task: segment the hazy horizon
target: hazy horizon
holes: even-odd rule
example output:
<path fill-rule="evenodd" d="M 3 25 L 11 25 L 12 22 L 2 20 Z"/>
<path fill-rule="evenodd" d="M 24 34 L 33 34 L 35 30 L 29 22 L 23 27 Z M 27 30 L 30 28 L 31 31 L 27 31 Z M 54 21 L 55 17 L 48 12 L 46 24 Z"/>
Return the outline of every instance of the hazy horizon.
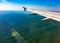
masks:
<path fill-rule="evenodd" d="M 60 11 L 60 1 L 59 3 L 60 0 L 0 0 L 0 10 L 18 10 L 23 9 L 21 7 L 25 6 L 25 7 L 38 9 L 50 11 Z"/>

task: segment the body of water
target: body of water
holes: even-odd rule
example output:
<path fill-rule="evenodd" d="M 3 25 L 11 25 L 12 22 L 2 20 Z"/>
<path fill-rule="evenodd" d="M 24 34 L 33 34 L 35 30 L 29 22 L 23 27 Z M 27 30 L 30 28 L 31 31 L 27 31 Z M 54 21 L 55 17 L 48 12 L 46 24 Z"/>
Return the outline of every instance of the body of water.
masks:
<path fill-rule="evenodd" d="M 59 22 L 51 19 L 49 19 L 42 21 L 42 19 L 47 18 L 40 15 L 30 15 L 31 13 L 30 12 L 18 11 L 0 11 L 0 43 L 57 43 L 59 39 L 60 38 L 58 38 L 60 34 L 59 33 Z M 12 34 L 12 32 L 15 32 L 14 31 L 18 32 L 20 36 L 19 37 L 18 36 L 16 40 L 16 37 L 14 37 L 10 34 Z M 19 41 L 22 40 L 21 42 Z M 22 38 L 21 39 L 21 37 L 22 37 Z M 18 41 L 18 39 L 19 39 L 19 40 Z"/>

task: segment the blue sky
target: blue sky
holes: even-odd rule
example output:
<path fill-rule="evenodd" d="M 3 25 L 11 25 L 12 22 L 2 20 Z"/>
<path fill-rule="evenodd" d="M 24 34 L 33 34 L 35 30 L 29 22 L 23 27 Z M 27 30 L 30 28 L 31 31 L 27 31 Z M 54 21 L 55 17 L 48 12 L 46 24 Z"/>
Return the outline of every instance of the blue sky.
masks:
<path fill-rule="evenodd" d="M 50 10 L 54 9 L 52 10 L 56 9 L 54 10 L 60 10 L 60 0 L 0 0 L 0 2 L 5 1 L 9 2 L 6 4 L 11 3 L 17 4 L 22 5 L 20 4 L 25 5 L 32 5 L 33 6 L 34 4 L 34 7 L 38 7 L 39 5 L 39 8 L 44 9 L 52 9 Z"/>
<path fill-rule="evenodd" d="M 6 1 L 18 4 L 29 4 L 34 5 L 43 6 L 54 7 L 58 5 L 60 5 L 60 0 L 8 0 Z"/>
<path fill-rule="evenodd" d="M 6 1 L 18 4 L 27 4 L 36 5 L 40 6 L 40 5 L 44 6 L 48 6 L 52 7 L 55 6 L 60 5 L 60 0 L 6 0 Z M 0 0 L 1 3 L 2 0 Z"/>

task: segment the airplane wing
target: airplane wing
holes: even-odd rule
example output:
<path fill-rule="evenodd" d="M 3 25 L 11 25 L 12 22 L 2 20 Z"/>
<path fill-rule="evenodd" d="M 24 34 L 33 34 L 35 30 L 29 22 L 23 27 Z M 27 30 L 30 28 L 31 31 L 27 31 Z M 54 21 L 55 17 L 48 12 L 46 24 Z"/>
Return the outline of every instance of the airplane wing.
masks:
<path fill-rule="evenodd" d="M 33 13 L 37 13 L 38 14 L 46 17 L 52 19 L 59 21 L 60 21 L 60 13 L 54 12 L 45 11 L 32 9 L 27 9 Z"/>

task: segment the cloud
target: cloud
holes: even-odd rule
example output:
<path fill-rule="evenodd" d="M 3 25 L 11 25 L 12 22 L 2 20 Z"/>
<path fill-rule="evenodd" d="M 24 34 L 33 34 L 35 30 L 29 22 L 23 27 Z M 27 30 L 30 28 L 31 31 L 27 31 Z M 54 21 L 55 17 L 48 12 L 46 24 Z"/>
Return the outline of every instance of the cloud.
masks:
<path fill-rule="evenodd" d="M 1 0 L 0 6 L 0 10 L 22 10 L 23 8 L 22 7 L 24 6 L 28 8 L 36 9 L 39 10 L 52 11 L 60 11 L 60 6 L 53 7 L 43 6 L 34 5 L 28 4 L 23 5 L 21 4 L 17 4 L 9 2 L 6 0 Z"/>
<path fill-rule="evenodd" d="M 16 4 L 12 3 L 0 3 L 0 10 L 22 10 L 22 9 L 21 5 Z"/>
<path fill-rule="evenodd" d="M 59 5 L 56 6 L 51 8 L 50 11 L 60 12 L 60 5 L 58 6 Z"/>
<path fill-rule="evenodd" d="M 7 0 L 1 0 L 1 2 L 7 2 Z"/>
<path fill-rule="evenodd" d="M 26 5 L 27 9 L 28 8 L 39 10 L 41 10 L 48 11 L 53 9 L 50 7 L 44 6 L 32 5 Z"/>
<path fill-rule="evenodd" d="M 28 8 L 37 9 L 38 10 L 49 11 L 53 11 L 60 12 L 60 5 L 55 6 L 51 7 L 53 6 L 49 7 L 51 6 L 43 6 L 31 5 L 27 5 Z"/>
<path fill-rule="evenodd" d="M 55 9 L 56 11 L 60 11 L 60 6 L 56 6 Z"/>

